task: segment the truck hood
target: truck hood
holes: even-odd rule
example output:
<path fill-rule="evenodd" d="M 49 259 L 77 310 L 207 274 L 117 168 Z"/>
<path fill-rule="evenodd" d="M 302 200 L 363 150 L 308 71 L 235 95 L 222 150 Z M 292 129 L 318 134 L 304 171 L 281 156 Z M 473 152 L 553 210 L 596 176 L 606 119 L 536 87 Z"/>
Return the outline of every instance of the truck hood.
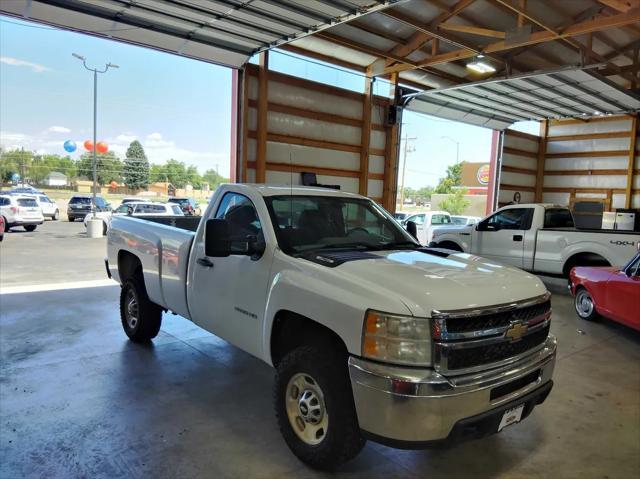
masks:
<path fill-rule="evenodd" d="M 415 316 L 429 316 L 432 310 L 451 310 L 482 307 L 507 303 L 531 298 L 544 294 L 546 289 L 542 282 L 535 276 L 518 269 L 466 253 L 446 254 L 434 254 L 417 251 L 396 251 L 373 252 L 375 258 L 345 262 L 336 268 L 341 274 L 362 286 L 368 286 L 375 291 L 385 291 L 401 300 Z"/>

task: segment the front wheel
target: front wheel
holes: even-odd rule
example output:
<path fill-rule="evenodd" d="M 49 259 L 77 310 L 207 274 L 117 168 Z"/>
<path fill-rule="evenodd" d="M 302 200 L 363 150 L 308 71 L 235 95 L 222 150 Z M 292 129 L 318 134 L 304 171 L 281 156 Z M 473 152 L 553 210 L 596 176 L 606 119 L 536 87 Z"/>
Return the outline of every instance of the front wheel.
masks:
<path fill-rule="evenodd" d="M 56 210 L 53 216 L 52 217 L 53 220 L 56 221 L 59 219 L 59 210 Z"/>
<path fill-rule="evenodd" d="M 316 469 L 331 470 L 353 458 L 360 452 L 366 442 L 360 433 L 347 368 L 347 358 L 332 348 L 320 348 L 316 346 L 302 346 L 287 354 L 278 365 L 274 388 L 274 405 L 280 430 L 289 448 L 303 462 Z"/>
<path fill-rule="evenodd" d="M 584 287 L 580 287 L 576 293 L 574 304 L 576 312 L 580 318 L 585 320 L 592 321 L 596 320 L 600 317 L 596 310 L 595 303 L 590 293 Z"/>
<path fill-rule="evenodd" d="M 127 280 L 124 284 L 121 290 L 120 301 L 120 309 L 122 326 L 129 339 L 135 342 L 147 342 L 156 337 L 160 329 L 162 316 L 162 309 L 148 298 L 142 278 L 136 276 Z"/>
<path fill-rule="evenodd" d="M 31 232 L 35 230 L 37 226 L 35 225 L 25 225 L 24 228 L 27 232 Z"/>

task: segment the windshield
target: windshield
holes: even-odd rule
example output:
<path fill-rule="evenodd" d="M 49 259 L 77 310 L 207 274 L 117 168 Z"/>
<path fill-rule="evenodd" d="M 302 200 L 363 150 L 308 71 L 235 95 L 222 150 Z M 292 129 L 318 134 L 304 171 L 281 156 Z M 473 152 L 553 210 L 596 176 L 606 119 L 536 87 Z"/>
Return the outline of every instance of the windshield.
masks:
<path fill-rule="evenodd" d="M 320 249 L 366 249 L 377 250 L 403 246 L 418 247 L 418 243 L 381 208 L 369 200 L 356 198 L 311 196 L 299 196 L 274 196 L 265 198 L 275 229 L 279 244 L 283 251 L 289 254 L 297 254 Z"/>
<path fill-rule="evenodd" d="M 181 199 L 171 198 L 167 201 L 171 203 L 176 203 L 182 206 L 185 206 L 189 204 L 189 200 L 187 199 Z"/>
<path fill-rule="evenodd" d="M 74 197 L 70 199 L 70 204 L 84 204 L 88 205 L 91 204 L 91 198 L 87 197 Z"/>

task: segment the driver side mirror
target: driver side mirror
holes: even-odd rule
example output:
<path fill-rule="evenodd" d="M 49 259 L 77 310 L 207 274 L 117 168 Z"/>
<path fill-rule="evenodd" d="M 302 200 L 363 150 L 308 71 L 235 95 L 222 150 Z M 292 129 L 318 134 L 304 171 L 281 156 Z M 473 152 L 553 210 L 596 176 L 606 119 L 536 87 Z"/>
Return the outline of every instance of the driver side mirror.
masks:
<path fill-rule="evenodd" d="M 230 228 L 228 222 L 223 219 L 208 219 L 205 225 L 205 255 L 211 257 L 228 257 L 231 253 L 231 241 Z"/>
<path fill-rule="evenodd" d="M 413 238 L 417 240 L 417 226 L 415 222 L 410 220 L 411 221 L 407 221 L 405 226 L 407 231 Z"/>

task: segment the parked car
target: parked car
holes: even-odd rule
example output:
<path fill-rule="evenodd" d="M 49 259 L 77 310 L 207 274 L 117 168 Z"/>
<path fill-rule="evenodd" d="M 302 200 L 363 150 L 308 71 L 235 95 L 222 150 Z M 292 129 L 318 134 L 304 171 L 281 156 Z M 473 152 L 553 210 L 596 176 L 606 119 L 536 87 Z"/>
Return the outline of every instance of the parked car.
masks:
<path fill-rule="evenodd" d="M 169 198 L 168 202 L 178 204 L 182 210 L 185 215 L 192 215 L 201 216 L 201 210 L 197 202 L 192 198 L 179 198 L 175 197 L 173 198 Z"/>
<path fill-rule="evenodd" d="M 442 211 L 430 211 L 428 212 L 414 214 L 403 221 L 405 225 L 410 221 L 416 224 L 417 240 L 424 245 L 428 245 L 432 238 L 433 234 L 435 228 L 444 225 L 451 225 L 451 216 L 448 212 Z"/>
<path fill-rule="evenodd" d="M 43 216 L 46 218 L 50 218 L 53 220 L 59 220 L 59 209 L 56 203 L 52 200 L 46 195 L 42 194 L 37 194 L 35 195 L 28 195 L 33 197 L 36 201 L 42 210 Z"/>
<path fill-rule="evenodd" d="M 454 225 L 471 225 L 476 224 L 483 219 L 481 217 L 471 216 L 452 215 L 451 218 L 451 223 Z"/>
<path fill-rule="evenodd" d="M 126 197 L 122 199 L 121 204 L 124 204 L 136 202 L 136 203 L 143 202 L 150 202 L 151 200 L 143 198 L 137 197 Z"/>
<path fill-rule="evenodd" d="M 640 331 L 640 251 L 623 267 L 576 267 L 571 270 L 569 288 L 575 299 L 574 303 L 576 312 L 580 318 L 587 320 L 597 320 L 601 316 L 626 325 Z"/>
<path fill-rule="evenodd" d="M 4 217 L 0 215 L 0 242 L 2 242 L 4 238 L 5 226 L 5 222 Z"/>
<path fill-rule="evenodd" d="M 132 202 L 122 204 L 112 212 L 101 212 L 96 215 L 103 220 L 103 234 L 106 235 L 110 227 L 112 215 L 148 216 L 184 216 L 184 215 L 179 205 L 171 203 L 156 203 L 145 200 Z M 92 216 L 91 212 L 84 217 L 84 225 L 87 226 L 87 222 Z"/>
<path fill-rule="evenodd" d="M 411 213 L 405 212 L 395 212 L 393 216 L 400 224 L 404 224 L 404 223 L 409 216 L 411 216 Z"/>
<path fill-rule="evenodd" d="M 79 218 L 84 218 L 88 213 L 92 212 L 92 196 L 88 195 L 74 195 L 69 201 L 67 211 L 68 221 L 72 222 Z M 111 212 L 111 206 L 105 199 L 100 196 L 96 196 L 96 212 Z"/>
<path fill-rule="evenodd" d="M 551 314 L 550 295 L 538 277 L 478 257 L 424 248 L 381 207 L 366 197 L 322 188 L 234 184 L 220 185 L 202 218 L 186 217 L 171 226 L 172 218 L 114 216 L 107 243 L 107 273 L 122 285 L 119 305 L 123 330 L 133 342 L 148 342 L 160 332 L 163 309 L 179 314 L 276 368 L 273 396 L 278 425 L 289 448 L 298 458 L 316 468 L 331 469 L 359 454 L 367 438 L 398 447 L 476 437 L 494 433 L 527 417 L 535 406 L 543 402 L 551 390 L 557 342 L 549 333 Z"/>
<path fill-rule="evenodd" d="M 12 194 L 23 195 L 21 194 L 32 195 L 43 194 L 43 192 L 32 186 L 28 185 L 24 185 L 12 189 L 9 193 Z"/>
<path fill-rule="evenodd" d="M 0 198 L 0 213 L 4 218 L 5 232 L 16 226 L 23 226 L 26 231 L 34 231 L 36 227 L 44 222 L 42 211 L 35 199 L 31 196 L 11 195 L 2 195 Z"/>
<path fill-rule="evenodd" d="M 568 277 L 571 269 L 575 266 L 622 266 L 635 253 L 637 244 L 640 239 L 640 233 L 611 230 L 579 230 L 575 228 L 572 215 L 569 209 L 563 206 L 551 204 L 515 204 L 501 208 L 477 224 L 465 227 L 455 226 L 438 228 L 434 233 L 433 239 L 430 245 L 475 254 L 537 273 L 558 274 Z"/>

